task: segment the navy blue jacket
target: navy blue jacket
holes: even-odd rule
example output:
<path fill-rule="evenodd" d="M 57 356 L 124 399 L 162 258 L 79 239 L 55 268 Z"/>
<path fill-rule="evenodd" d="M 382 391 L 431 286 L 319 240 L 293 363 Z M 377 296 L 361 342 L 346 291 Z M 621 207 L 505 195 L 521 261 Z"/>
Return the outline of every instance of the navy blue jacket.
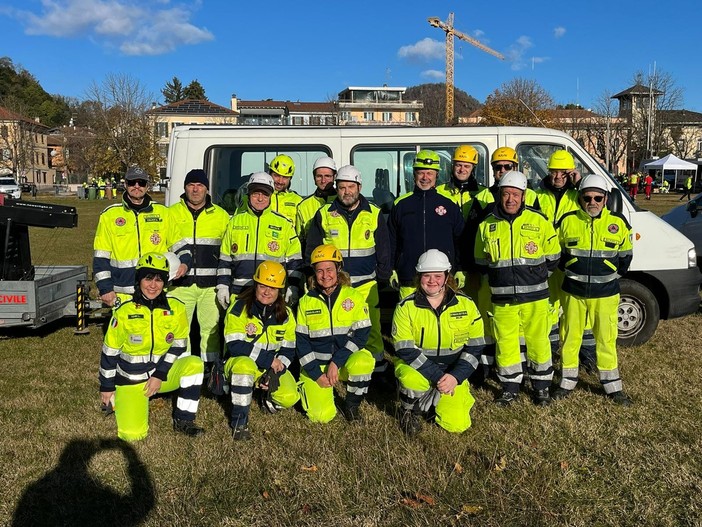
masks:
<path fill-rule="evenodd" d="M 397 199 L 390 215 L 388 223 L 392 260 L 401 285 L 411 285 L 416 274 L 415 269 L 419 256 L 429 249 L 437 249 L 445 253 L 451 262 L 453 273 L 460 270 L 457 251 L 457 243 L 465 226 L 461 210 L 454 202 L 432 189 L 424 191 L 415 186 L 413 192 Z"/>

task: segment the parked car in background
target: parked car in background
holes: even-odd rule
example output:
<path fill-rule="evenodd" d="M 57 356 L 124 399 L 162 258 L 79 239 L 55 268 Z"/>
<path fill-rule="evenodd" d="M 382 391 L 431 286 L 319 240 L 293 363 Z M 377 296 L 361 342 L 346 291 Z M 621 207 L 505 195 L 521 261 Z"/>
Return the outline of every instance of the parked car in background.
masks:
<path fill-rule="evenodd" d="M 35 183 L 31 182 L 21 182 L 20 187 L 22 192 L 25 193 L 29 194 L 34 197 L 37 193 L 37 187 Z"/>
<path fill-rule="evenodd" d="M 661 218 L 682 233 L 694 243 L 697 256 L 697 262 L 698 266 L 702 267 L 702 262 L 700 259 L 702 256 L 702 193 L 691 200 L 674 208 L 661 217 Z"/>
<path fill-rule="evenodd" d="M 8 176 L 0 176 L 0 193 L 6 194 L 15 199 L 20 199 L 22 191 L 19 185 L 14 177 Z"/>

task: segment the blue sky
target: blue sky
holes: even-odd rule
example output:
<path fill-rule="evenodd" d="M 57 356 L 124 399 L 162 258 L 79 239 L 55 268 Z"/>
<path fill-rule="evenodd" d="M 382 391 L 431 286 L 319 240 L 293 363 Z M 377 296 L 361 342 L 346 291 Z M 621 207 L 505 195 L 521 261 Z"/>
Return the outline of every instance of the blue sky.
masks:
<path fill-rule="evenodd" d="M 505 62 L 456 39 L 455 85 L 480 100 L 516 76 L 536 80 L 560 103 L 577 103 L 589 108 L 607 89 L 613 94 L 630 86 L 634 72 L 656 69 L 670 73 L 684 92 L 684 108 L 702 113 L 702 68 L 698 66 L 700 46 L 696 29 L 683 27 L 699 15 L 699 1 L 680 0 L 648 10 L 645 2 L 628 0 L 550 1 L 532 2 L 472 0 L 454 1 L 403 1 L 359 0 L 347 2 L 203 0 L 197 1 L 146 0 L 0 0 L 0 26 L 3 44 L 0 53 L 31 72 L 48 92 L 83 98 L 92 82 L 100 83 L 107 74 L 128 74 L 139 80 L 160 104 L 163 100 L 160 90 L 175 75 L 185 84 L 197 78 L 211 101 L 228 107 L 232 92 L 242 99 L 271 99 L 314 101 L 332 100 L 346 86 L 406 86 L 443 81 L 445 73 L 444 32 L 429 25 L 427 17 L 447 18 L 449 12 L 455 12 L 455 27 L 509 57 Z"/>

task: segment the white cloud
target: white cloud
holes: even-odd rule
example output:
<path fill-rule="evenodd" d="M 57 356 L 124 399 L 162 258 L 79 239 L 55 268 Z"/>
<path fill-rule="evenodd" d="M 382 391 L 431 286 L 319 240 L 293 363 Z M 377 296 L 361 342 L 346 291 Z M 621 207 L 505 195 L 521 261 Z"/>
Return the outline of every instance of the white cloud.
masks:
<path fill-rule="evenodd" d="M 420 62 L 428 61 L 434 59 L 443 59 L 445 56 L 445 43 L 429 38 L 425 38 L 412 45 L 402 46 L 398 51 L 398 57 L 407 59 L 411 61 Z"/>
<path fill-rule="evenodd" d="M 40 12 L 16 10 L 8 14 L 22 22 L 28 35 L 47 35 L 60 38 L 72 38 L 89 37 L 104 45 L 115 46 L 127 55 L 156 55 L 170 52 L 182 45 L 190 45 L 214 39 L 214 35 L 206 29 L 197 27 L 188 22 L 193 13 L 186 8 L 177 6 L 165 8 L 169 0 L 159 0 L 138 2 L 134 0 L 41 0 L 42 7 Z"/>
<path fill-rule="evenodd" d="M 567 29 L 561 26 L 559 26 L 553 29 L 555 38 L 559 38 L 565 35 Z"/>
<path fill-rule="evenodd" d="M 512 63 L 511 68 L 513 70 L 520 70 L 527 66 L 525 59 L 525 54 L 527 50 L 534 46 L 529 36 L 520 36 L 514 44 L 510 45 L 505 54 L 507 60 Z"/>
<path fill-rule="evenodd" d="M 473 32 L 473 37 L 477 38 L 478 39 L 484 36 L 485 35 L 484 31 L 483 31 L 479 29 L 475 29 Z"/>
<path fill-rule="evenodd" d="M 427 78 L 433 80 L 445 81 L 446 75 L 444 71 L 435 70 L 430 68 L 430 70 L 426 70 L 421 73 L 422 78 Z"/>

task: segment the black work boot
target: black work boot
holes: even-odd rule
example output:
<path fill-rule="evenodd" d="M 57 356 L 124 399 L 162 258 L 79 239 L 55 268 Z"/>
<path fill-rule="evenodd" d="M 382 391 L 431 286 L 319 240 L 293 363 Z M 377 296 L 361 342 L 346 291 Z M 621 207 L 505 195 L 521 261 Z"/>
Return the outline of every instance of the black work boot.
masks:
<path fill-rule="evenodd" d="M 552 400 L 560 400 L 564 399 L 568 397 L 572 394 L 572 390 L 565 389 L 561 387 L 559 387 L 553 392 L 552 396 Z"/>
<path fill-rule="evenodd" d="M 422 425 L 421 413 L 419 411 L 412 409 L 403 409 L 400 419 L 400 427 L 405 434 L 409 437 L 415 436 L 420 432 Z"/>
<path fill-rule="evenodd" d="M 181 433 L 190 437 L 196 437 L 200 436 L 204 434 L 204 429 L 199 427 L 195 425 L 194 421 L 178 419 L 173 419 L 173 428 L 175 432 Z"/>
<path fill-rule="evenodd" d="M 360 412 L 360 404 L 363 400 L 363 396 L 352 393 L 347 393 L 341 409 L 344 416 L 348 422 L 362 422 L 362 416 Z"/>
<path fill-rule="evenodd" d="M 622 391 L 618 391 L 608 394 L 608 396 L 615 404 L 628 407 L 628 406 L 632 406 L 633 402 L 630 397 Z"/>
<path fill-rule="evenodd" d="M 506 407 L 510 405 L 515 401 L 516 401 L 518 397 L 518 393 L 513 392 L 505 390 L 503 390 L 501 394 L 495 401 L 496 404 L 503 407 Z"/>
<path fill-rule="evenodd" d="M 534 404 L 538 406 L 544 407 L 550 405 L 552 401 L 550 393 L 548 387 L 540 390 L 534 390 L 532 396 Z"/>

